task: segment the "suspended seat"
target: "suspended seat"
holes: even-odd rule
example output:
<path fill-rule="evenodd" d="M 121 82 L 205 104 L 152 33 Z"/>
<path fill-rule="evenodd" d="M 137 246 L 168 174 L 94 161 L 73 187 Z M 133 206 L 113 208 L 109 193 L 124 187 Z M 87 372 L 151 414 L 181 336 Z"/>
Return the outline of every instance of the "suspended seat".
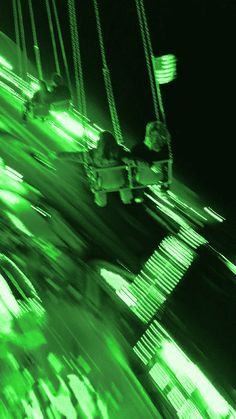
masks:
<path fill-rule="evenodd" d="M 163 183 L 163 168 L 165 164 L 169 173 L 171 169 L 172 160 L 168 159 L 156 162 L 152 166 L 146 165 L 141 165 L 133 161 L 129 164 L 102 168 L 98 168 L 90 166 L 90 169 L 92 174 L 90 184 L 92 192 L 95 194 L 95 202 L 100 206 L 105 206 L 107 202 L 106 193 L 119 192 L 122 202 L 126 204 L 131 203 L 133 197 L 132 190 L 146 188 L 149 186 Z"/>

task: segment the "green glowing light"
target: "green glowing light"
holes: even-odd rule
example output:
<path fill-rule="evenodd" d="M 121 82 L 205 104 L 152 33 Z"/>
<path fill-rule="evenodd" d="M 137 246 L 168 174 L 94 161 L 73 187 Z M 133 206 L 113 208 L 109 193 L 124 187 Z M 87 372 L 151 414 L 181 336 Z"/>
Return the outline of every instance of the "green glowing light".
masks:
<path fill-rule="evenodd" d="M 217 221 L 222 222 L 226 219 L 224 218 L 218 214 L 213 210 L 209 207 L 204 207 L 204 210 L 210 215 L 217 220 Z"/>
<path fill-rule="evenodd" d="M 0 76 L 11 83 L 17 87 L 19 87 L 18 83 L 14 81 L 14 79 L 6 74 L 2 71 L 0 71 Z"/>
<path fill-rule="evenodd" d="M 70 136 L 66 133 L 62 129 L 58 127 L 52 122 L 50 122 L 51 127 L 58 135 L 62 137 L 66 140 L 71 143 L 75 142 L 74 138 Z"/>
<path fill-rule="evenodd" d="M 195 364 L 193 364 L 179 348 L 172 342 L 164 341 L 161 353 L 164 361 L 175 374 L 176 375 L 180 374 L 188 376 L 192 381 L 198 389 L 202 397 L 206 402 L 212 411 L 223 416 L 229 414 L 229 405 Z"/>
<path fill-rule="evenodd" d="M 16 227 L 21 231 L 28 236 L 32 237 L 33 236 L 32 234 L 23 223 L 20 219 L 13 214 L 7 211 L 6 213 L 9 218 Z"/>
<path fill-rule="evenodd" d="M 3 276 L 0 273 L 0 302 L 3 301 L 3 305 L 15 316 L 19 313 L 20 309 L 18 304 L 10 289 L 10 288 L 7 283 Z"/>
<path fill-rule="evenodd" d="M 137 300 L 134 295 L 130 292 L 129 292 L 127 288 L 123 288 L 125 289 L 118 290 L 117 289 L 116 294 L 124 301 L 127 306 L 132 307 L 137 303 Z"/>
<path fill-rule="evenodd" d="M 32 82 L 31 80 L 30 85 L 32 89 L 32 90 L 37 91 L 41 88 L 40 87 L 38 83 L 33 81 Z"/>
<path fill-rule="evenodd" d="M 100 269 L 100 274 L 105 280 L 113 289 L 118 290 L 125 284 L 128 283 L 120 275 L 103 268 Z"/>
<path fill-rule="evenodd" d="M 7 61 L 4 57 L 0 56 L 0 65 L 1 65 L 9 70 L 13 70 L 13 69 L 12 65 L 8 62 Z"/>
<path fill-rule="evenodd" d="M 176 57 L 172 54 L 162 56 L 158 57 L 153 57 L 152 60 L 155 77 L 157 81 L 158 84 L 163 84 L 168 83 L 175 79 L 176 77 Z"/>
<path fill-rule="evenodd" d="M 7 203 L 11 205 L 16 205 L 16 204 L 20 203 L 20 201 L 19 197 L 15 194 L 9 191 L 1 190 L 0 191 L 0 199 L 1 199 Z"/>
<path fill-rule="evenodd" d="M 12 168 L 6 165 L 5 168 L 16 176 L 16 177 L 23 178 L 23 175 L 18 172 Z"/>
<path fill-rule="evenodd" d="M 89 128 L 87 126 L 84 130 L 83 124 L 70 117 L 70 115 L 69 114 L 65 112 L 61 113 L 57 113 L 53 111 L 50 111 L 50 115 L 51 113 L 57 121 L 62 125 L 64 129 L 66 129 L 70 132 L 78 137 L 82 137 L 84 135 L 88 136 L 90 139 L 96 142 L 99 138 L 98 134 L 93 131 Z"/>

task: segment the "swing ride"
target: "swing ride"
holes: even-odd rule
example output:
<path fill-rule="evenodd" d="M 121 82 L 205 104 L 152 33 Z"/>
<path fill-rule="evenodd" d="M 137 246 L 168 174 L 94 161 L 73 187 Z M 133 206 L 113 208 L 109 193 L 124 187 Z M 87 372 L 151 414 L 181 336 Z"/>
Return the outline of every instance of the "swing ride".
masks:
<path fill-rule="evenodd" d="M 155 121 L 147 124 L 146 137 L 153 122 L 158 127 L 167 151 L 164 157 L 145 162 L 127 147 L 116 104 L 111 73 L 108 65 L 98 0 L 92 0 L 102 63 L 102 71 L 107 101 L 116 145 L 123 158 L 107 163 L 102 155 L 102 164 L 97 164 L 96 152 L 100 150 L 105 130 L 89 119 L 78 23 L 80 15 L 74 0 L 67 1 L 71 49 L 74 67 L 73 82 L 67 58 L 56 1 L 45 0 L 44 5 L 50 32 L 55 70 L 54 84 L 47 83 L 45 92 L 38 87 L 44 80 L 43 61 L 38 40 L 36 6 L 31 0 L 27 1 L 34 48 L 36 70 L 27 59 L 23 9 L 20 1 L 12 0 L 16 43 L 0 33 L 0 139 L 0 208 L 2 216 L 0 254 L 0 320 L 6 319 L 0 331 L 2 353 L 0 360 L 3 373 L 1 379 L 0 418 L 43 417 L 82 417 L 127 418 L 131 416 L 146 418 L 235 418 L 235 379 L 231 373 L 233 361 L 227 358 L 227 351 L 218 349 L 224 342 L 211 322 L 221 320 L 215 306 L 219 303 L 224 311 L 230 295 L 235 295 L 233 276 L 236 271 L 235 265 L 215 247 L 204 227 L 211 223 L 224 223 L 225 219 L 187 194 L 179 195 L 172 175 L 173 155 L 160 86 L 176 78 L 176 58 L 171 54 L 155 58 L 143 0 L 135 0 L 137 14 L 153 102 Z M 208 304 L 212 309 L 204 317 L 204 325 L 208 332 L 209 347 L 216 349 L 214 359 L 204 339 L 202 318 L 196 315 L 199 306 L 204 312 Z M 190 304 L 191 286 L 195 291 L 195 300 Z M 225 336 L 229 341 L 233 333 L 227 329 Z M 26 103 L 27 118 L 23 122 L 22 117 Z M 145 199 L 134 200 L 137 192 Z M 206 295 L 212 295 L 215 302 L 208 301 Z"/>

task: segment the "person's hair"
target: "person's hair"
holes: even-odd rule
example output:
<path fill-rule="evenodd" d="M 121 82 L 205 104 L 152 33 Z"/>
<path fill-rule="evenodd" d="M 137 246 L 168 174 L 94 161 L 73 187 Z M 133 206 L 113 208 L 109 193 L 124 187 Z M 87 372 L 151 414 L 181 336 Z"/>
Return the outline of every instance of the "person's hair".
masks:
<path fill-rule="evenodd" d="M 159 121 L 151 121 L 153 122 L 149 122 L 146 126 L 145 138 L 144 142 L 147 143 L 150 141 L 150 136 L 154 130 L 158 132 L 158 139 L 157 141 L 163 145 L 167 140 L 167 138 L 169 134 L 166 126 L 163 122 Z"/>
<path fill-rule="evenodd" d="M 119 153 L 119 146 L 116 141 L 115 136 L 114 138 L 113 134 L 108 131 L 104 131 L 100 133 L 100 140 L 99 140 L 103 145 L 103 154 L 104 158 L 109 160 L 112 159 L 118 159 Z"/>

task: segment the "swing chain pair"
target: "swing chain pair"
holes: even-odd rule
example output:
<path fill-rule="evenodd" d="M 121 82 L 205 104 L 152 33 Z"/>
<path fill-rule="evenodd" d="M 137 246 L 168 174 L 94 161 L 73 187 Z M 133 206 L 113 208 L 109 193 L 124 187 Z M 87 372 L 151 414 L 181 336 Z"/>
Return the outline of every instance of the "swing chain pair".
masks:
<path fill-rule="evenodd" d="M 103 67 L 103 74 L 106 92 L 109 108 L 110 113 L 115 137 L 118 144 L 123 144 L 123 138 L 122 134 L 118 115 L 115 102 L 110 73 L 107 63 L 103 37 L 99 9 L 97 0 L 93 0 L 96 21 L 98 34 L 100 48 Z"/>
<path fill-rule="evenodd" d="M 166 127 L 166 117 L 164 109 L 160 87 L 157 77 L 155 81 L 153 70 L 153 64 L 154 58 L 151 40 L 150 34 L 147 21 L 143 0 L 135 0 L 136 4 L 137 11 L 140 29 L 143 43 L 144 50 L 149 77 L 150 84 L 153 100 L 155 115 L 157 121 L 160 121 L 160 117 L 159 110 L 160 109 L 163 122 Z M 173 157 L 171 143 L 171 139 L 170 135 L 167 135 L 167 142 L 169 157 L 172 161 Z"/>
<path fill-rule="evenodd" d="M 75 80 L 76 86 L 76 98 L 75 105 L 79 108 L 81 113 L 86 117 L 87 113 L 86 101 L 85 97 L 84 84 L 83 71 L 81 57 L 79 37 L 78 35 L 77 18 L 74 0 L 68 0 L 68 4 L 69 18 L 71 38 L 74 67 Z M 84 118 L 83 120 L 83 127 L 84 125 Z"/>

